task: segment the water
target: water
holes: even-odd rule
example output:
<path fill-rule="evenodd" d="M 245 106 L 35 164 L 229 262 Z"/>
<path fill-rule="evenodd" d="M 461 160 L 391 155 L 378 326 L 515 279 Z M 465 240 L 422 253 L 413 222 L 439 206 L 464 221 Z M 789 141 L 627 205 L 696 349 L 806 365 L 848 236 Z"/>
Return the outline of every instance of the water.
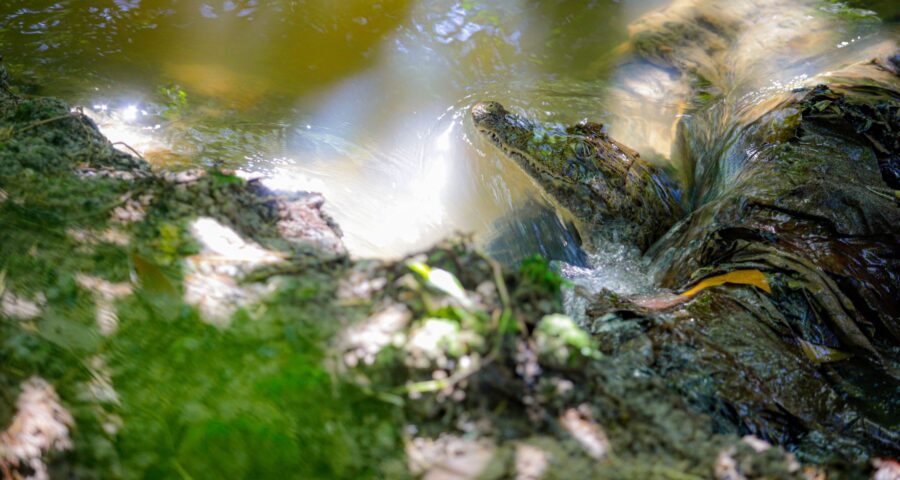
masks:
<path fill-rule="evenodd" d="M 153 162 L 170 166 L 193 162 L 213 163 L 264 173 L 282 188 L 322 190 L 345 233 L 350 252 L 364 256 L 393 256 L 421 248 L 455 231 L 489 233 L 496 220 L 538 196 L 524 176 L 516 176 L 503 161 L 477 144 L 465 127 L 465 109 L 480 98 L 500 98 L 535 114 L 574 120 L 601 112 L 598 99 L 609 73 L 595 53 L 610 50 L 626 38 L 624 24 L 661 0 L 576 2 L 470 1 L 297 2 L 124 0 L 106 1 L 6 1 L 0 8 L 3 50 L 17 77 L 40 86 L 36 92 L 61 96 L 97 114 L 107 134 L 134 147 Z"/>
<path fill-rule="evenodd" d="M 213 163 L 265 175 L 273 188 L 321 190 L 328 200 L 328 210 L 344 228 L 346 245 L 354 255 L 391 257 L 422 248 L 453 232 L 469 232 L 512 262 L 532 252 L 583 266 L 588 264 L 565 220 L 548 213 L 548 203 L 532 181 L 473 134 L 467 119 L 467 107 L 479 100 L 495 98 L 517 112 L 553 121 L 572 122 L 587 118 L 611 122 L 611 134 L 653 159 L 668 161 L 675 123 L 683 111 L 684 89 L 669 73 L 645 63 L 620 64 L 628 23 L 665 4 L 666 0 L 594 0 L 382 1 L 134 0 L 11 0 L 0 5 L 0 43 L 13 75 L 36 93 L 60 96 L 87 109 L 113 140 L 125 142 L 155 164 L 173 167 Z M 786 88 L 796 81 L 859 53 L 854 47 L 895 27 L 854 28 L 815 24 L 830 31 L 803 32 L 803 20 L 823 4 L 804 0 L 772 12 L 788 22 L 764 22 L 729 67 L 740 79 L 730 79 L 736 100 L 770 88 Z M 895 3 L 874 1 L 851 5 L 875 8 L 888 22 L 898 16 Z M 727 6 L 737 12 L 753 3 L 745 0 Z M 770 46 L 788 44 L 776 53 Z M 789 53 L 794 64 L 782 63 Z"/>

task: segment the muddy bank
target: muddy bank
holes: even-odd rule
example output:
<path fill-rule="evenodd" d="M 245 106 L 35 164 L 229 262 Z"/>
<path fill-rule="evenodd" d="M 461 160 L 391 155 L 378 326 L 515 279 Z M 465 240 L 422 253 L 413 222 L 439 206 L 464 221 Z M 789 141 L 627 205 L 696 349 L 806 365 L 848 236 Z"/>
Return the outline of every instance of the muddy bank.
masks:
<path fill-rule="evenodd" d="M 674 386 L 661 366 L 678 352 L 660 350 L 656 335 L 679 331 L 663 319 L 637 319 L 610 309 L 586 331 L 562 314 L 561 279 L 541 259 L 526 260 L 519 269 L 506 270 L 458 239 L 395 263 L 349 260 L 341 246 L 337 227 L 321 212 L 321 198 L 313 194 L 279 195 L 229 172 L 209 170 L 176 173 L 159 171 L 110 145 L 87 118 L 58 100 L 20 96 L 5 82 L 0 89 L 0 330 L 0 466 L 5 477 L 144 478 L 150 477 L 445 478 L 823 478 L 870 478 L 874 469 L 870 452 L 863 450 L 848 460 L 824 456 L 819 466 L 803 465 L 792 455 L 742 431 L 731 418 L 698 408 L 689 383 Z"/>

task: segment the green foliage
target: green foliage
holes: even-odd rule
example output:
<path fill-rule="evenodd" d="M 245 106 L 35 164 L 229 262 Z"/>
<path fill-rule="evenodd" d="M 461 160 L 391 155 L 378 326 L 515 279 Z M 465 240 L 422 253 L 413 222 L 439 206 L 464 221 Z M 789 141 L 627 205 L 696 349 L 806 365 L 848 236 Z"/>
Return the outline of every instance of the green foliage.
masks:
<path fill-rule="evenodd" d="M 592 343 L 590 336 L 584 331 L 579 328 L 572 319 L 564 315 L 548 315 L 538 324 L 537 331 L 559 339 L 567 345 L 571 346 L 578 349 L 585 349 L 591 347 Z"/>
<path fill-rule="evenodd" d="M 227 331 L 203 323 L 192 307 L 158 308 L 153 288 L 121 302 L 118 309 L 120 328 L 116 335 L 103 341 L 96 330 L 92 296 L 77 286 L 67 268 L 51 273 L 49 264 L 38 278 L 53 279 L 52 283 L 38 282 L 47 296 L 48 309 L 28 331 L 12 320 L 0 323 L 2 332 L 0 380 L 5 387 L 0 416 L 11 417 L 17 385 L 30 375 L 40 375 L 54 384 L 79 425 L 67 467 L 80 472 L 77 477 L 176 478 L 367 478 L 385 470 L 403 472 L 396 453 L 402 451 L 398 427 L 402 424 L 397 407 L 372 398 L 358 388 L 334 378 L 324 366 L 326 347 L 337 326 L 325 320 L 338 316 L 330 309 L 335 287 L 329 275 L 312 271 L 286 284 L 255 319 L 242 313 Z M 106 359 L 121 404 L 105 406 L 122 421 L 122 428 L 114 437 L 102 431 L 103 418 L 84 387 L 91 377 L 89 361 L 98 354 Z M 7 263 L 15 274 L 9 284 L 17 288 L 25 274 L 19 266 Z M 178 302 L 177 298 L 166 296 L 166 302 Z M 76 268 L 87 266 L 77 261 Z"/>
<path fill-rule="evenodd" d="M 0 230 L 0 268 L 8 270 L 8 278 L 18 289 L 36 292 L 56 285 L 64 272 L 86 272 L 104 271 L 105 277 L 113 281 L 125 280 L 128 274 L 127 255 L 120 246 L 108 243 L 100 243 L 93 249 L 86 248 L 71 238 L 68 231 L 72 229 L 89 229 L 100 230 L 106 226 L 106 217 L 118 194 L 118 187 L 107 181 L 75 182 L 57 176 L 20 178 L 2 186 L 14 200 L 0 204 L 0 223 L 5 227 Z"/>
<path fill-rule="evenodd" d="M 235 175 L 222 172 L 217 170 L 213 170 L 208 173 L 209 177 L 212 179 L 214 187 L 225 187 L 231 185 L 236 185 L 243 184 L 244 181 L 239 177 Z"/>
<path fill-rule="evenodd" d="M 448 271 L 438 268 L 433 268 L 421 262 L 411 262 L 407 265 L 412 271 L 417 273 L 427 286 L 437 291 L 450 296 L 460 303 L 463 307 L 470 307 L 471 303 L 467 297 L 464 289 L 458 278 Z"/>
<path fill-rule="evenodd" d="M 98 478 L 111 478 L 116 461 L 111 438 L 104 430 L 96 405 L 78 399 L 84 399 L 86 394 L 84 386 L 90 379 L 90 372 L 84 362 L 86 358 L 83 352 L 72 351 L 67 342 L 54 341 L 37 331 L 25 330 L 18 324 L 0 317 L 0 423 L 7 425 L 13 414 L 19 385 L 33 375 L 38 375 L 52 383 L 75 420 L 77 427 L 71 432 L 74 450 L 66 453 L 66 472 L 54 472 L 60 477 L 87 479 Z M 82 327 L 81 332 L 89 332 Z"/>
<path fill-rule="evenodd" d="M 580 362 L 598 355 L 593 341 L 589 334 L 583 330 L 568 316 L 559 314 L 546 315 L 538 324 L 535 330 L 535 336 L 540 355 L 547 361 L 569 366 L 575 366 Z"/>
<path fill-rule="evenodd" d="M 876 12 L 863 8 L 854 8 L 845 1 L 837 0 L 829 0 L 827 5 L 822 10 L 836 15 L 848 21 L 855 22 L 865 22 L 878 23 L 880 20 Z"/>
<path fill-rule="evenodd" d="M 564 281 L 560 275 L 552 269 L 547 260 L 540 256 L 535 255 L 527 258 L 522 261 L 519 271 L 522 278 L 522 284 L 525 288 L 529 287 L 539 294 L 546 295 L 551 297 L 558 296 Z"/>
<path fill-rule="evenodd" d="M 189 108 L 188 96 L 187 92 L 177 85 L 169 85 L 161 88 L 160 93 L 163 99 L 164 104 L 164 108 L 161 115 L 168 120 L 172 121 L 181 119 L 185 116 Z"/>
<path fill-rule="evenodd" d="M 152 259 L 160 265 L 165 266 L 171 266 L 176 264 L 179 259 L 198 251 L 198 247 L 195 242 L 181 222 L 166 221 L 162 221 L 157 225 L 155 225 L 156 230 L 155 235 L 152 241 L 148 242 L 152 253 Z"/>

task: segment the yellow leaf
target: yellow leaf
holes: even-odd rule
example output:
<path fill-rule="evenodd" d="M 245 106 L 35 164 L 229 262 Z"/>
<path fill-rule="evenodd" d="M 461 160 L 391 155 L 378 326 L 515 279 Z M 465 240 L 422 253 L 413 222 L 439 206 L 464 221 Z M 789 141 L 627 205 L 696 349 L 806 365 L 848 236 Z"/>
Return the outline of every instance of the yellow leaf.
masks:
<path fill-rule="evenodd" d="M 421 262 L 408 262 L 407 266 L 413 271 L 421 275 L 426 281 L 428 278 L 431 270 L 429 266 Z"/>
<path fill-rule="evenodd" d="M 772 291 L 765 276 L 760 270 L 753 269 L 747 270 L 738 270 L 721 275 L 708 278 L 703 280 L 695 286 L 680 295 L 684 297 L 692 297 L 705 289 L 716 286 L 727 284 L 750 285 L 755 286 L 770 294 Z"/>
<path fill-rule="evenodd" d="M 799 340 L 800 347 L 807 358 L 817 364 L 840 361 L 851 357 L 851 354 L 824 346 L 813 344 L 803 340 Z"/>
<path fill-rule="evenodd" d="M 177 290 L 173 283 L 157 265 L 135 253 L 130 254 L 136 275 L 142 287 L 149 292 L 157 294 L 176 295 Z"/>
<path fill-rule="evenodd" d="M 471 302 L 467 297 L 464 289 L 458 279 L 451 273 L 442 269 L 434 269 L 424 263 L 418 262 L 408 262 L 407 267 L 422 276 L 428 285 L 460 301 L 463 306 L 467 308 L 471 307 Z"/>

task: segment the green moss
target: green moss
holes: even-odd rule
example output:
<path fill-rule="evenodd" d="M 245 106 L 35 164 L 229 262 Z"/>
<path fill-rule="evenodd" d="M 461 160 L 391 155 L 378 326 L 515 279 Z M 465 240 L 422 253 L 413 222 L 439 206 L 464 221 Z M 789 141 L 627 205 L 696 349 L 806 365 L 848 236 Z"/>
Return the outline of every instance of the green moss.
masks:
<path fill-rule="evenodd" d="M 538 324 L 534 334 L 539 355 L 548 361 L 565 366 L 575 366 L 599 354 L 589 334 L 580 328 L 570 317 L 558 314 L 545 316 Z"/>
<path fill-rule="evenodd" d="M 522 277 L 522 288 L 532 287 L 537 291 L 548 295 L 553 296 L 558 294 L 563 283 L 563 279 L 558 273 L 551 269 L 549 264 L 543 257 L 537 256 L 533 256 L 523 260 L 520 266 L 519 271 Z"/>
<path fill-rule="evenodd" d="M 136 302 L 124 309 L 123 329 L 107 343 L 114 382 L 122 398 L 121 414 L 126 423 L 117 446 L 128 477 L 175 477 L 186 471 L 191 477 L 320 478 L 372 477 L 400 449 L 396 407 L 374 400 L 355 387 L 333 379 L 323 365 L 326 344 L 334 326 L 320 320 L 334 317 L 327 300 L 333 293 L 333 283 L 324 275 L 291 282 L 266 304 L 266 313 L 260 318 L 240 318 L 226 331 L 202 323 L 193 309 L 182 309 L 177 318 L 165 318 Z"/>
<path fill-rule="evenodd" d="M 848 4 L 848 2 L 837 0 L 827 0 L 826 4 L 822 9 L 827 12 L 838 16 L 848 21 L 855 22 L 879 23 L 880 20 L 876 12 L 868 9 L 860 8 L 855 8 Z"/>
<path fill-rule="evenodd" d="M 73 432 L 74 449 L 52 463 L 54 477 L 91 478 L 370 478 L 389 472 L 403 476 L 400 410 L 394 405 L 378 401 L 360 387 L 337 377 L 326 367 L 328 346 L 341 324 L 333 319 L 353 317 L 354 310 L 337 306 L 334 301 L 341 264 L 311 264 L 302 274 L 286 281 L 264 305 L 237 314 L 230 329 L 223 330 L 204 323 L 195 309 L 180 301 L 182 259 L 197 250 L 185 226 L 198 215 L 209 215 L 271 241 L 277 236 L 272 208 L 243 180 L 214 170 L 195 183 L 175 186 L 151 177 L 128 180 L 99 176 L 82 179 L 75 168 L 124 166 L 130 174 L 147 168 L 118 154 L 88 123 L 69 117 L 32 127 L 35 122 L 69 114 L 61 101 L 23 100 L 0 123 L 16 133 L 0 144 L 0 186 L 8 197 L 0 205 L 0 263 L 5 289 L 41 303 L 42 314 L 28 322 L 0 316 L 0 421 L 8 422 L 14 412 L 18 386 L 31 375 L 39 375 L 54 385 L 78 426 Z M 119 328 L 113 336 L 101 337 L 96 318 L 96 293 L 80 287 L 75 276 L 84 274 L 115 282 L 129 282 L 134 271 L 144 288 L 116 302 Z M 130 199 L 150 198 L 143 219 L 130 223 L 112 223 L 112 211 Z M 99 375 L 110 375 L 118 401 L 95 397 L 88 385 Z M 132 239 L 126 247 L 104 241 L 99 234 L 112 226 Z M 173 288 L 159 289 L 147 281 L 148 271 L 165 277 Z M 97 371 L 96 359 L 102 359 L 106 372 Z"/>

